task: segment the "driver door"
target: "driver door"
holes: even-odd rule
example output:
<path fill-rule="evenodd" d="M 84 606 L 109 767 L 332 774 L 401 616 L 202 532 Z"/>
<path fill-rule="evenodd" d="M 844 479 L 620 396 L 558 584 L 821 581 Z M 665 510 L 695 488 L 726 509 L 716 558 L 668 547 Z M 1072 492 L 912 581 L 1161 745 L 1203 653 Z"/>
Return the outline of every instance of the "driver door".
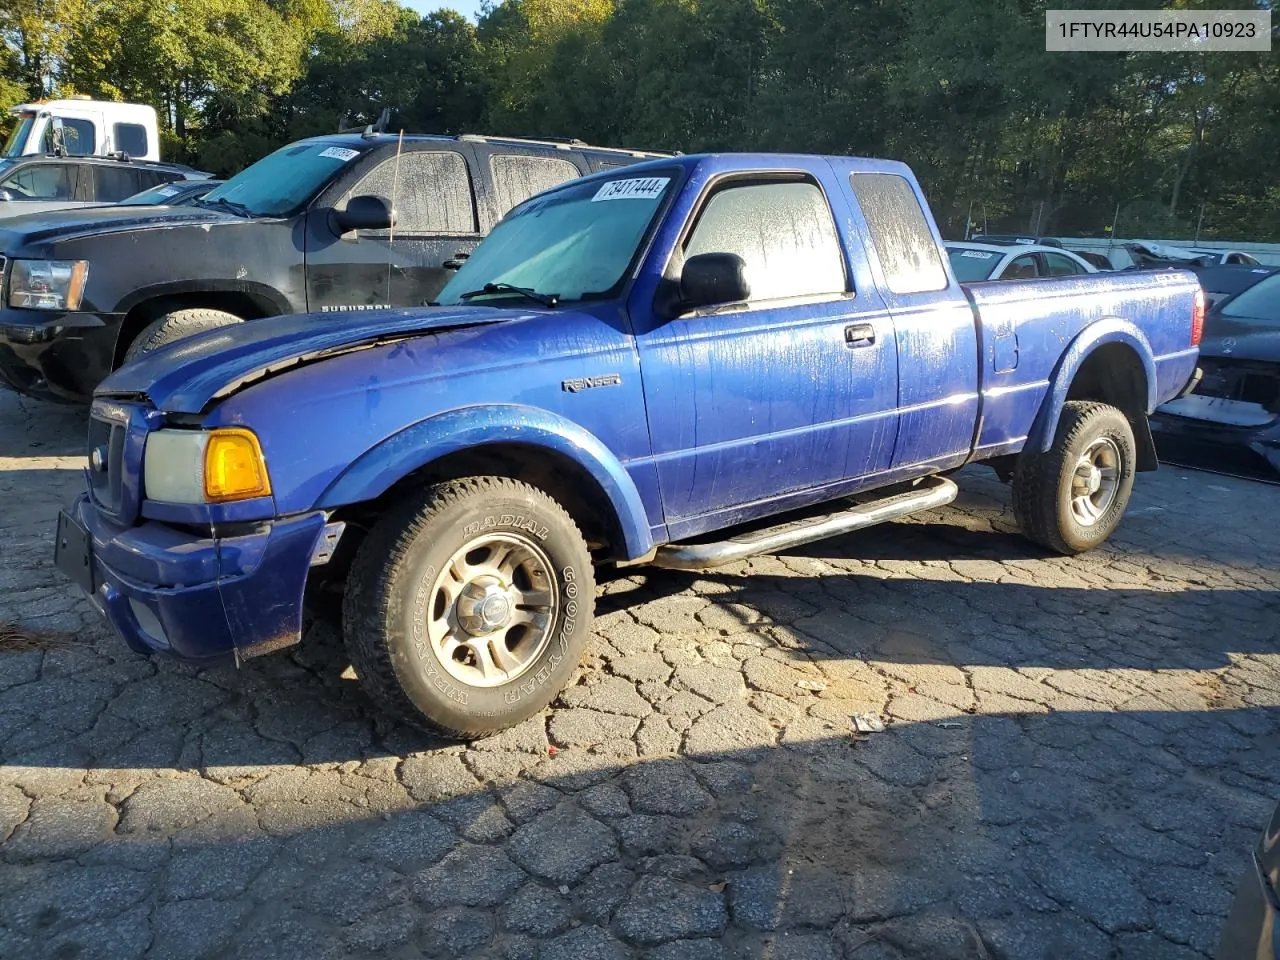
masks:
<path fill-rule="evenodd" d="M 414 307 L 433 300 L 453 274 L 443 264 L 460 252 L 471 252 L 480 241 L 469 151 L 438 148 L 432 143 L 429 150 L 408 145 L 399 157 L 392 151 L 362 174 L 339 198 L 307 214 L 307 272 L 308 310 L 320 312 L 339 312 L 387 307 Z M 353 196 L 380 195 L 395 207 L 397 219 L 392 229 L 362 230 L 340 235 L 328 208 L 341 207 Z"/>
<path fill-rule="evenodd" d="M 788 494 L 820 500 L 822 488 L 848 488 L 850 480 L 889 468 L 897 430 L 897 362 L 892 320 L 872 284 L 854 291 L 844 246 L 820 181 L 801 173 L 732 179 L 716 185 L 702 204 L 676 256 L 679 261 L 703 253 L 734 253 L 743 258 L 751 291 L 748 302 L 689 312 L 637 336 L 647 410 L 666 521 L 673 540 L 773 512 Z"/>

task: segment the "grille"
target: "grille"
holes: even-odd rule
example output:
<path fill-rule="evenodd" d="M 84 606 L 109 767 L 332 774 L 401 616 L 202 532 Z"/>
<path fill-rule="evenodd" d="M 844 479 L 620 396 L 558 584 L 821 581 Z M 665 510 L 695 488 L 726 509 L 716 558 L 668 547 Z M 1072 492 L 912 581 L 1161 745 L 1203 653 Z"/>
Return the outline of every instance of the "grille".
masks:
<path fill-rule="evenodd" d="M 88 440 L 90 463 L 89 473 L 92 496 L 96 503 L 111 514 L 118 514 L 122 507 L 123 473 L 123 457 L 128 428 L 126 423 L 118 423 L 93 416 L 90 421 Z M 98 457 L 105 455 L 106 470 L 94 467 L 95 451 Z"/>

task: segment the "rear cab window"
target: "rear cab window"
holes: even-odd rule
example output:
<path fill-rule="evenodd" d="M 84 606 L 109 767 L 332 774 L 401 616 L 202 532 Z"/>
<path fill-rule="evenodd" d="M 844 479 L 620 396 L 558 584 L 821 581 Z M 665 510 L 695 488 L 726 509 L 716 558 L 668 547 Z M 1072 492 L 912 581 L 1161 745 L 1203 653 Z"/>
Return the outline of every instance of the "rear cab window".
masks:
<path fill-rule="evenodd" d="M 844 295 L 850 290 L 843 251 L 829 203 L 819 184 L 807 178 L 782 180 L 731 180 L 716 188 L 704 204 L 682 249 L 684 259 L 707 253 L 734 253 L 743 259 L 752 303 L 790 298 Z"/>
<path fill-rule="evenodd" d="M 566 158 L 517 153 L 499 154 L 495 153 L 488 158 L 498 213 L 499 218 L 530 197 L 581 176 L 583 171 Z"/>
<path fill-rule="evenodd" d="M 920 203 L 907 179 L 897 174 L 883 173 L 855 173 L 850 175 L 851 186 L 866 221 L 871 244 L 879 261 L 889 291 L 901 296 L 945 289 L 949 284 L 939 247 L 935 241 Z"/>

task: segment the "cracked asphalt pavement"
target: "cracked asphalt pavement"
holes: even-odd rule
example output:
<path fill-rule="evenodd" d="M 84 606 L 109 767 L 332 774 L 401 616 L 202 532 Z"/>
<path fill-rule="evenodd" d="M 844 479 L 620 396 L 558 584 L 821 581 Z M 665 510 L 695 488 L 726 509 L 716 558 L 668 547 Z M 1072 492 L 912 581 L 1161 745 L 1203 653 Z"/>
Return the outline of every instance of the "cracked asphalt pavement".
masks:
<path fill-rule="evenodd" d="M 579 678 L 543 717 L 471 746 L 437 742 L 377 714 L 360 693 L 331 630 L 317 624 L 293 650 L 234 668 L 199 670 L 132 655 L 51 565 L 55 511 L 79 489 L 84 414 L 0 396 L 0 621 L 0 710 L 0 957 L 49 958 L 423 957 L 892 960 L 899 958 L 1203 958 L 1211 953 L 1246 858 L 1280 792 L 1280 489 L 1174 469 L 1140 477 L 1129 514 L 1112 544 L 1079 559 L 1050 558 L 1014 535 L 1008 493 L 984 468 L 964 471 L 958 503 L 929 515 L 696 576 L 649 570 L 602 576 L 595 631 Z M 852 716 L 883 718 L 885 731 L 855 736 Z"/>

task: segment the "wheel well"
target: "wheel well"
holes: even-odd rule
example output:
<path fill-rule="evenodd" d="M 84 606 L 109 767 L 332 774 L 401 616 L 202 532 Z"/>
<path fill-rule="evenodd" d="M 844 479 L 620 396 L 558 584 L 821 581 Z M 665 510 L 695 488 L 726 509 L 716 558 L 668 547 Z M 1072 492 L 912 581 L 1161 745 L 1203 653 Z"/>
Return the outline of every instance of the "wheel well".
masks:
<path fill-rule="evenodd" d="M 375 500 L 337 510 L 334 516 L 360 528 L 367 528 L 391 505 L 409 492 L 430 484 L 471 476 L 500 476 L 521 481 L 541 490 L 553 498 L 568 512 L 582 532 L 591 550 L 607 558 L 623 552 L 624 540 L 619 520 L 609 498 L 597 481 L 585 468 L 565 455 L 541 447 L 503 443 L 465 449 L 438 459 L 400 480 Z"/>
<path fill-rule="evenodd" d="M 1105 403 L 1119 409 L 1131 423 L 1137 447 L 1138 470 L 1154 470 L 1157 465 L 1154 443 L 1147 418 L 1148 388 L 1146 371 L 1137 353 L 1125 343 L 1109 343 L 1098 347 L 1085 360 L 1075 374 L 1068 391 L 1067 400 L 1091 400 Z"/>
<path fill-rule="evenodd" d="M 277 312 L 271 305 L 248 293 L 232 291 L 211 291 L 156 297 L 142 301 L 131 308 L 125 317 L 116 340 L 112 370 L 120 365 L 129 346 L 145 327 L 162 315 L 179 309 L 202 308 L 221 310 L 248 320 L 272 315 Z"/>

